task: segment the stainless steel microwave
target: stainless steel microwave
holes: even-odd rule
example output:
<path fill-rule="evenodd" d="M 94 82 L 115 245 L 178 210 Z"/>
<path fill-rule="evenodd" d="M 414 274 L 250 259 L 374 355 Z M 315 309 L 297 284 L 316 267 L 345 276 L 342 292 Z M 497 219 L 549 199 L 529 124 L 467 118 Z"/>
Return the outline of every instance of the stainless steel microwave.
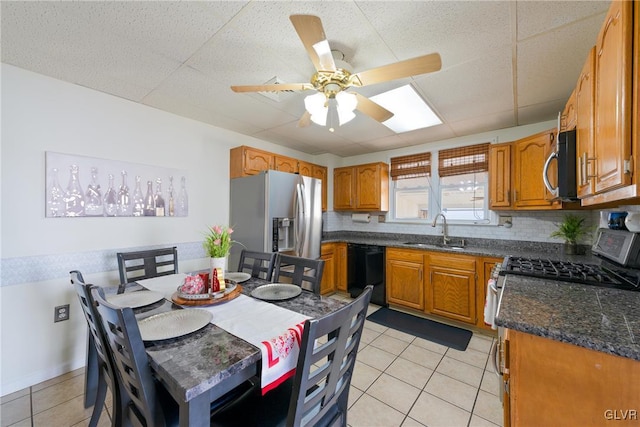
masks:
<path fill-rule="evenodd" d="M 548 190 L 553 194 L 555 198 L 565 201 L 577 201 L 576 156 L 576 130 L 571 130 L 558 133 L 556 149 L 546 160 L 543 171 L 543 181 Z M 548 174 L 550 165 L 555 158 L 557 162 L 557 186 L 554 188 L 550 182 Z"/>

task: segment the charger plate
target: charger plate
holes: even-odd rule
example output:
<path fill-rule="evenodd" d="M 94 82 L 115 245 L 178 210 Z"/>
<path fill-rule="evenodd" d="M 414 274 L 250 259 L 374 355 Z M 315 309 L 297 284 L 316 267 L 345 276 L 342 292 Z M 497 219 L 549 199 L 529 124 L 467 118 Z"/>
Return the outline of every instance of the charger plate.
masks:
<path fill-rule="evenodd" d="M 251 278 L 251 274 L 244 272 L 226 272 L 225 275 L 225 279 L 229 279 L 239 283 L 245 282 Z"/>
<path fill-rule="evenodd" d="M 154 291 L 137 291 L 135 292 L 131 292 L 119 294 L 111 294 L 106 296 L 106 300 L 110 303 L 119 307 L 126 307 L 137 308 L 152 304 L 161 300 L 165 297 L 162 293 Z"/>
<path fill-rule="evenodd" d="M 213 316 L 209 311 L 198 309 L 181 309 L 154 315 L 144 319 L 138 322 L 140 333 L 143 341 L 150 341 L 163 340 L 183 336 L 197 331 L 209 324 Z"/>
<path fill-rule="evenodd" d="M 293 298 L 301 294 L 302 288 L 299 286 L 291 284 L 279 283 L 274 283 L 270 284 L 264 285 L 258 287 L 251 292 L 251 296 L 258 299 L 269 301 L 279 301 Z"/>

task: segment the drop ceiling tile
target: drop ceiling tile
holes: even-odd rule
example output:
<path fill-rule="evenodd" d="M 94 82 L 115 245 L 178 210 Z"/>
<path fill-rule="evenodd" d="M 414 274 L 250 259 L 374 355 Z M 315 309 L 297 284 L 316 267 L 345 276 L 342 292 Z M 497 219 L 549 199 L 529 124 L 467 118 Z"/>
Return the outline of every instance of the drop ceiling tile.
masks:
<path fill-rule="evenodd" d="M 513 110 L 509 110 L 486 115 L 474 117 L 463 120 L 449 123 L 449 125 L 453 131 L 458 136 L 464 136 L 484 132 L 488 132 L 494 130 L 507 128 L 516 126 L 523 123 L 516 123 L 515 114 Z"/>
<path fill-rule="evenodd" d="M 436 141 L 444 139 L 448 139 L 456 136 L 451 130 L 448 125 L 439 125 L 427 128 L 399 134 L 400 138 L 412 145 Z"/>
<path fill-rule="evenodd" d="M 440 52 L 444 69 L 489 53 L 510 40 L 510 30 L 508 24 L 510 12 L 509 1 L 489 2 L 467 1 L 418 1 L 416 2 L 363 2 L 357 4 L 399 59 L 404 59 L 435 52 Z"/>
<path fill-rule="evenodd" d="M 589 18 L 599 23 L 597 29 L 602 23 L 611 1 L 556 1 L 519 1 L 516 3 L 517 11 L 517 18 L 518 40 L 523 40 L 529 37 L 542 33 L 567 25 L 572 25 L 575 21 L 579 21 Z M 540 14 L 540 8 L 546 8 L 548 13 Z"/>
<path fill-rule="evenodd" d="M 417 85 L 424 94 L 426 99 L 445 122 L 463 120 L 471 117 L 513 108 L 514 103 L 513 94 L 513 75 L 510 50 L 504 48 L 492 54 L 416 79 Z"/>
<path fill-rule="evenodd" d="M 563 110 L 567 100 L 565 98 L 560 100 L 554 100 L 544 103 L 532 105 L 524 106 L 518 109 L 518 125 L 523 125 L 536 123 L 544 121 L 557 119 L 558 113 Z"/>
<path fill-rule="evenodd" d="M 576 84 L 580 72 L 587 57 L 589 50 L 596 44 L 597 31 L 593 32 L 595 27 L 599 28 L 602 22 L 595 19 L 586 19 L 570 26 L 565 26 L 518 43 L 517 65 L 518 79 L 518 103 L 520 107 L 547 102 L 560 97 L 568 98 Z"/>

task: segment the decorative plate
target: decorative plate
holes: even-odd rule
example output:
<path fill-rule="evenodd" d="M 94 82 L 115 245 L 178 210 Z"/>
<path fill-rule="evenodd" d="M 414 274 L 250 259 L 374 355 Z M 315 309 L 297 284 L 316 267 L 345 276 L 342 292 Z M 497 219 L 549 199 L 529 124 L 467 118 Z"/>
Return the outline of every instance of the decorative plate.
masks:
<path fill-rule="evenodd" d="M 293 298 L 301 294 L 302 288 L 299 286 L 291 284 L 277 283 L 271 283 L 273 284 L 262 285 L 252 291 L 251 296 L 258 299 L 270 301 L 279 301 Z"/>
<path fill-rule="evenodd" d="M 137 308 L 152 304 L 161 300 L 165 297 L 162 293 L 154 291 L 134 291 L 136 292 L 131 292 L 119 294 L 111 294 L 106 296 L 106 300 L 110 303 L 119 307 L 126 307 Z"/>
<path fill-rule="evenodd" d="M 163 313 L 148 317 L 138 322 L 140 333 L 143 341 L 150 341 L 163 340 L 182 336 L 199 330 L 207 325 L 211 320 L 213 316 L 209 311 L 198 309 L 182 309 Z"/>
<path fill-rule="evenodd" d="M 225 279 L 233 280 L 234 281 L 240 283 L 244 282 L 250 279 L 251 277 L 252 276 L 248 273 L 244 272 L 226 272 L 225 275 Z"/>

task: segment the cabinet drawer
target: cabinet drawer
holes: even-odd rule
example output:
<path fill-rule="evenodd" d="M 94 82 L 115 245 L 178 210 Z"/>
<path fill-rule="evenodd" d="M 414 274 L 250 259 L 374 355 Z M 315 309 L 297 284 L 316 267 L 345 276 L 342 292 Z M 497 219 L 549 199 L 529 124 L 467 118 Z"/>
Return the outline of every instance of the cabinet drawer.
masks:
<path fill-rule="evenodd" d="M 438 254 L 429 254 L 429 264 L 434 265 L 457 269 L 467 271 L 475 271 L 476 267 L 476 258 L 464 255 Z"/>
<path fill-rule="evenodd" d="M 393 259 L 404 260 L 412 262 L 422 263 L 425 251 L 388 248 L 386 253 L 387 259 Z"/>

